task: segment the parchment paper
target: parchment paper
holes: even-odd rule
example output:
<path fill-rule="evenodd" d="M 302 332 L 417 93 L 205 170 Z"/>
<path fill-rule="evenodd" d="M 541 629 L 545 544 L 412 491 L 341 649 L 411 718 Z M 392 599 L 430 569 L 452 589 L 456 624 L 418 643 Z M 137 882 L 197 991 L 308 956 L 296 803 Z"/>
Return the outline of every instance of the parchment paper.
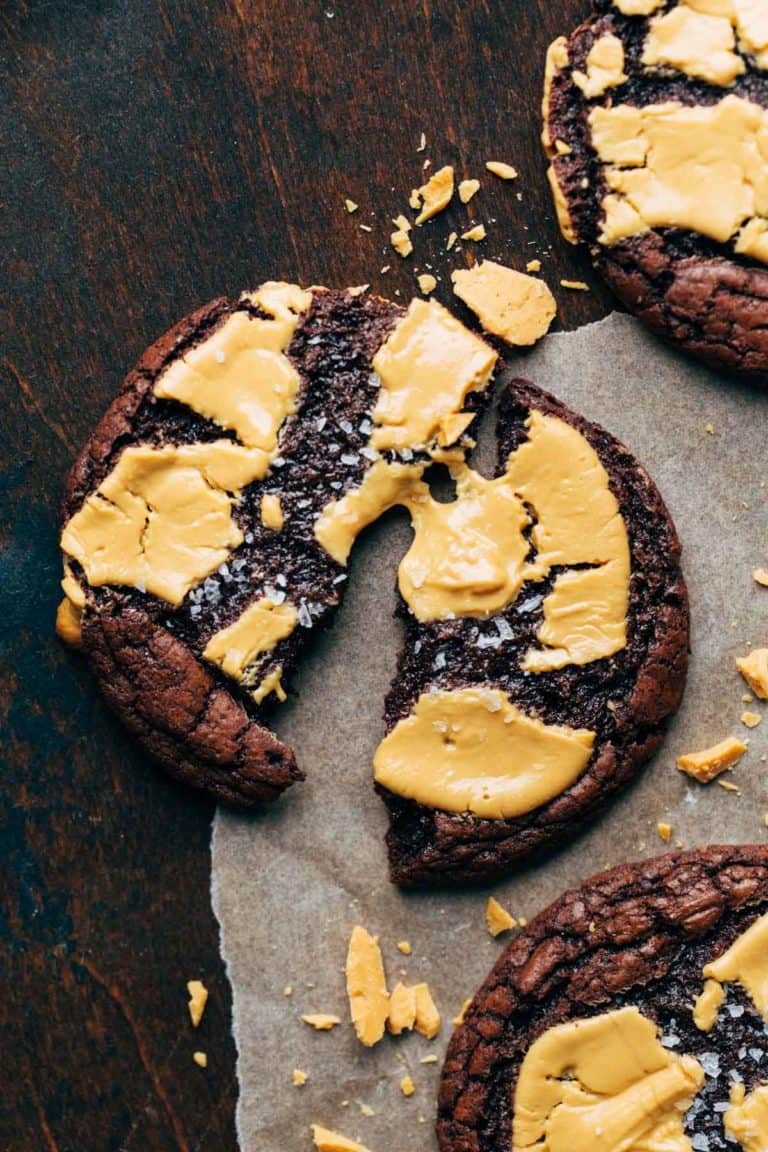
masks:
<path fill-rule="evenodd" d="M 316 1121 L 362 1141 L 374 1152 L 432 1152 L 435 1092 L 452 1018 L 483 979 L 505 942 L 490 938 L 483 919 L 488 890 L 461 894 L 403 894 L 388 883 L 384 845 L 385 811 L 371 787 L 371 756 L 383 733 L 382 701 L 396 666 L 400 630 L 392 619 L 396 567 L 410 536 L 403 518 L 378 525 L 357 545 L 346 602 L 332 632 L 311 654 L 275 724 L 281 737 L 293 744 L 309 779 L 257 818 L 219 812 L 213 835 L 213 900 L 234 995 L 234 1027 L 239 1053 L 238 1131 L 243 1152 L 304 1152 L 312 1147 L 309 1124 Z M 745 688 L 733 661 L 752 644 L 767 642 L 768 591 L 753 584 L 752 568 L 768 564 L 768 517 L 766 509 L 768 395 L 721 378 L 660 345 L 629 317 L 615 315 L 572 334 L 550 336 L 513 367 L 620 437 L 646 465 L 669 505 L 685 548 L 685 570 L 692 601 L 693 653 L 685 703 L 660 754 L 635 786 L 588 832 L 546 862 L 495 887 L 494 894 L 517 915 L 531 916 L 564 890 L 600 869 L 665 850 L 654 826 L 667 819 L 685 847 L 720 841 L 758 842 L 766 838 L 768 706 L 751 705 L 764 716 L 762 725 L 750 733 L 751 749 L 731 776 L 743 795 L 694 784 L 674 768 L 675 755 L 713 743 L 731 732 L 747 735 L 739 720 Z M 358 922 L 380 936 L 390 982 L 428 980 L 443 1015 L 443 1032 L 431 1043 L 415 1034 L 363 1049 L 348 1022 L 343 967 L 350 930 Z M 302 1012 L 333 1012 L 345 1022 L 331 1032 L 317 1033 L 299 1020 Z M 487 421 L 476 466 L 493 462 L 493 443 Z M 403 1098 L 398 1082 L 409 1071 L 418 1087 L 412 1099 Z M 291 1086 L 295 1066 L 310 1074 L 304 1088 Z M 395 947 L 406 938 L 414 952 L 406 958 Z M 438 1064 L 419 1063 L 428 1054 L 438 1055 Z"/>

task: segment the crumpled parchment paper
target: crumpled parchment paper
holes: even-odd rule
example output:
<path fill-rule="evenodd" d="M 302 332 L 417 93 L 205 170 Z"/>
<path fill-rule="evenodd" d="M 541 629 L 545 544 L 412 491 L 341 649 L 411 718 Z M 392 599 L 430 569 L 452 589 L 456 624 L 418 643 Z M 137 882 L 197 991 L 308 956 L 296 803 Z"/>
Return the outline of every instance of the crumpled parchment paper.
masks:
<path fill-rule="evenodd" d="M 213 833 L 212 894 L 233 994 L 239 1082 L 238 1130 L 242 1152 L 304 1152 L 312 1147 L 310 1123 L 317 1122 L 363 1141 L 372 1152 L 434 1152 L 433 1116 L 440 1066 L 455 1014 L 484 978 L 506 938 L 492 939 L 485 928 L 484 905 L 490 890 L 453 894 L 405 894 L 389 885 L 384 847 L 385 809 L 372 790 L 370 761 L 383 732 L 382 707 L 401 642 L 394 619 L 396 565 L 409 543 L 408 522 L 397 514 L 374 527 L 355 547 L 346 602 L 331 633 L 318 640 L 275 722 L 280 736 L 294 746 L 308 779 L 266 812 L 252 817 L 219 811 Z M 492 891 L 516 916 L 532 916 L 560 893 L 600 869 L 666 850 L 655 829 L 659 819 L 673 824 L 673 843 L 755 842 L 768 835 L 762 819 L 768 807 L 768 704 L 748 705 L 763 716 L 763 724 L 749 733 L 740 722 L 746 688 L 733 662 L 751 644 L 768 643 L 768 591 L 752 582 L 752 568 L 768 565 L 768 393 L 723 378 L 667 349 L 630 317 L 616 314 L 574 333 L 551 335 L 529 354 L 512 358 L 512 367 L 612 431 L 637 454 L 659 486 L 681 534 L 693 619 L 693 651 L 686 699 L 662 750 L 640 779 L 587 833 L 544 862 L 496 886 Z M 343 968 L 350 931 L 356 922 L 380 936 L 390 984 L 428 980 L 443 1017 L 443 1031 L 432 1043 L 413 1033 L 363 1049 L 348 1021 Z M 729 778 L 741 787 L 741 795 L 698 785 L 675 769 L 675 756 L 716 742 L 730 732 L 751 738 L 750 751 Z M 334 1012 L 344 1022 L 330 1032 L 315 1032 L 299 1018 L 309 1012 Z M 486 420 L 475 464 L 488 472 L 494 458 L 492 419 Z M 416 1081 L 416 1093 L 406 1100 L 399 1087 L 406 1072 Z M 301 1089 L 291 1084 L 294 1067 L 310 1076 Z M 413 946 L 410 958 L 396 950 L 403 939 Z M 426 1055 L 437 1055 L 438 1063 L 421 1064 Z"/>

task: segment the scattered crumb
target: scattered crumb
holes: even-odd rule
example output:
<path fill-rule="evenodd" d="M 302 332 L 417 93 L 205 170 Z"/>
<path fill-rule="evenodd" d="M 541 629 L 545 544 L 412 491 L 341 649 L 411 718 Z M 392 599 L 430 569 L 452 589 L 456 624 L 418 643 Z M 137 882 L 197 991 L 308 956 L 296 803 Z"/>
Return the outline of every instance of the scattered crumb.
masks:
<path fill-rule="evenodd" d="M 768 570 L 766 569 L 758 568 L 753 571 L 753 578 L 755 582 L 764 587 L 768 587 Z"/>
<path fill-rule="evenodd" d="M 318 1152 L 369 1152 L 366 1148 L 361 1144 L 332 1131 L 324 1128 L 316 1124 L 311 1125 L 314 1145 Z"/>
<path fill-rule="evenodd" d="M 400 214 L 392 221 L 400 231 L 408 232 L 411 230 L 412 226 L 410 222 L 403 214 Z"/>
<path fill-rule="evenodd" d="M 518 177 L 518 171 L 512 166 L 506 163 L 498 161 L 487 161 L 485 166 L 488 171 L 500 178 L 504 180 L 512 180 Z"/>
<path fill-rule="evenodd" d="M 402 954 L 407 955 L 411 955 L 412 951 L 412 948 L 410 944 L 407 940 L 403 940 L 397 943 L 397 948 Z"/>
<path fill-rule="evenodd" d="M 570 155 L 572 152 L 572 148 L 564 141 L 559 138 L 555 140 L 555 149 L 559 155 Z"/>
<path fill-rule="evenodd" d="M 741 715 L 740 719 L 742 724 L 751 729 L 757 727 L 761 721 L 761 716 L 751 711 L 744 711 Z"/>
<path fill-rule="evenodd" d="M 729 736 L 718 744 L 700 752 L 682 755 L 676 760 L 677 768 L 703 783 L 707 783 L 738 762 L 747 750 L 747 745 L 735 737 Z"/>
<path fill-rule="evenodd" d="M 417 279 L 421 292 L 425 295 L 429 295 L 437 287 L 437 280 L 433 275 L 426 273 L 418 276 Z"/>
<path fill-rule="evenodd" d="M 431 159 L 425 159 L 423 163 L 422 167 L 425 171 L 430 167 L 432 163 Z"/>
<path fill-rule="evenodd" d="M 291 985 L 286 985 L 282 992 L 285 997 L 290 997 L 293 993 L 293 989 Z"/>
<path fill-rule="evenodd" d="M 437 1063 L 438 1059 L 437 1055 L 431 1054 L 421 1058 L 420 1063 L 425 1065 L 429 1064 L 433 1064 Z M 768 816 L 766 818 L 768 821 Z"/>
<path fill-rule="evenodd" d="M 458 186 L 458 193 L 460 201 L 466 205 L 480 189 L 480 181 L 476 179 L 468 179 L 460 182 Z"/>
<path fill-rule="evenodd" d="M 392 246 L 399 255 L 404 258 L 410 255 L 413 251 L 413 245 L 406 231 L 398 230 L 391 233 L 390 240 Z"/>
<path fill-rule="evenodd" d="M 663 822 L 657 822 L 657 831 L 661 839 L 666 843 L 670 841 L 672 834 L 672 826 L 668 823 Z"/>
<path fill-rule="evenodd" d="M 528 922 L 527 918 L 525 917 L 519 917 L 518 923 L 521 928 L 525 928 L 527 926 Z"/>
<path fill-rule="evenodd" d="M 736 666 L 756 696 L 760 699 L 768 699 L 768 648 L 754 649 L 749 655 L 736 659 Z"/>
<path fill-rule="evenodd" d="M 456 242 L 458 237 L 456 232 L 451 232 L 448 237 L 446 244 L 446 251 L 450 251 Z"/>
<path fill-rule="evenodd" d="M 346 198 L 344 202 L 345 207 L 347 212 L 351 214 L 357 211 L 359 207 L 359 205 L 350 199 Z"/>
<path fill-rule="evenodd" d="M 188 1004 L 189 1012 L 193 1027 L 197 1028 L 201 1021 L 204 1012 L 208 997 L 208 991 L 204 984 L 198 980 L 192 980 L 187 983 L 187 988 L 190 998 Z"/>
<path fill-rule="evenodd" d="M 501 904 L 494 897 L 489 897 L 486 904 L 485 912 L 485 916 L 488 929 L 491 935 L 495 937 L 516 927 L 518 923 Z"/>
<path fill-rule="evenodd" d="M 486 239 L 486 231 L 483 224 L 477 224 L 461 235 L 462 240 L 473 241 L 481 241 Z"/>
<path fill-rule="evenodd" d="M 415 1085 L 413 1080 L 410 1075 L 405 1075 L 400 1082 L 400 1088 L 404 1096 L 409 1097 L 415 1093 Z"/>
<path fill-rule="evenodd" d="M 308 1074 L 301 1069 L 295 1068 L 292 1072 L 292 1081 L 295 1087 L 302 1087 L 308 1080 Z"/>
<path fill-rule="evenodd" d="M 428 1039 L 432 1039 L 438 1034 L 441 1024 L 441 1019 L 431 994 L 428 984 L 421 983 L 414 986 L 414 990 L 416 998 L 416 1010 L 415 1027 L 417 1031 Z"/>
<path fill-rule="evenodd" d="M 418 189 L 412 189 L 409 199 L 409 206 L 414 210 L 419 210 L 421 207 L 421 196 Z"/>
<path fill-rule="evenodd" d="M 714 435 L 715 431 L 714 424 L 708 422 L 705 426 L 705 430 L 706 434 L 710 435 Z"/>
<path fill-rule="evenodd" d="M 741 698 L 742 703 L 749 704 L 754 701 L 754 697 L 749 693 L 744 693 Z"/>
<path fill-rule="evenodd" d="M 445 166 L 432 175 L 429 181 L 418 190 L 418 194 L 423 203 L 421 211 L 415 222 L 419 226 L 447 207 L 452 197 L 454 188 L 454 169 L 450 166 Z"/>
<path fill-rule="evenodd" d="M 419 153 L 425 151 L 426 147 L 426 138 L 425 133 L 422 132 L 420 138 L 420 143 L 416 150 Z"/>
<path fill-rule="evenodd" d="M 373 1046 L 383 1037 L 389 1012 L 390 1001 L 378 938 L 369 934 L 365 929 L 358 925 L 353 929 L 348 948 L 345 970 L 347 990 L 352 1021 L 358 1038 L 364 1046 Z"/>
<path fill-rule="evenodd" d="M 306 1014 L 301 1016 L 302 1021 L 318 1031 L 328 1031 L 341 1023 L 340 1019 L 334 1015 L 318 1013 L 319 1014 Z"/>
<path fill-rule="evenodd" d="M 509 344 L 527 346 L 532 344 L 547 332 L 558 308 L 550 290 L 544 281 L 513 270 L 496 262 L 486 260 L 470 269 L 453 271 L 452 278 L 455 294 L 473 310 L 485 330 L 503 338 Z"/>
<path fill-rule="evenodd" d="M 718 779 L 717 784 L 726 791 L 733 792 L 741 796 L 741 789 L 735 784 L 729 781 Z"/>
<path fill-rule="evenodd" d="M 365 1103 L 361 1103 L 359 1106 L 360 1113 L 367 1118 L 372 1118 L 375 1114 L 374 1109 L 369 1105 Z"/>
<path fill-rule="evenodd" d="M 468 998 L 464 1002 L 457 1016 L 453 1018 L 452 1023 L 456 1026 L 463 1024 L 466 1013 L 472 1002 L 472 998 Z"/>
<path fill-rule="evenodd" d="M 400 1035 L 405 1031 L 413 1029 L 416 1018 L 416 994 L 415 987 L 410 987 L 398 982 L 390 997 L 387 1024 L 388 1030 L 394 1035 Z"/>
<path fill-rule="evenodd" d="M 207 1068 L 208 1059 L 206 1053 L 202 1051 L 195 1051 L 193 1054 L 193 1060 L 200 1068 Z"/>
<path fill-rule="evenodd" d="M 589 287 L 587 283 L 583 281 L 574 281 L 565 279 L 561 279 L 560 284 L 563 288 L 572 290 L 583 291 L 589 291 Z"/>
<path fill-rule="evenodd" d="M 360 224 L 360 230 L 364 231 L 364 232 L 368 233 L 372 232 L 372 227 L 366 224 Z"/>
<path fill-rule="evenodd" d="M 527 262 L 526 267 L 526 271 L 531 272 L 537 272 L 541 270 L 542 265 L 540 259 L 534 259 Z"/>
<path fill-rule="evenodd" d="M 768 811 L 764 816 L 764 817 L 763 821 L 766 828 L 768 828 Z"/>

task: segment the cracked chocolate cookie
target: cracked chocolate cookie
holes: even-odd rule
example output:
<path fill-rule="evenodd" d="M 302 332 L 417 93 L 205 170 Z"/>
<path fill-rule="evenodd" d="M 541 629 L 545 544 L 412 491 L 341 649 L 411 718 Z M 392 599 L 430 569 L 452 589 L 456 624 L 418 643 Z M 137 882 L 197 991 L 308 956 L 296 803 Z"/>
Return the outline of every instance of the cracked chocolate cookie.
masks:
<path fill-rule="evenodd" d="M 405 310 L 368 294 L 267 284 L 236 302 L 218 300 L 186 321 L 146 353 L 77 462 L 68 481 L 61 541 L 65 565 L 59 632 L 82 646 L 110 705 L 165 769 L 227 803 L 246 805 L 274 798 L 301 775 L 292 752 L 271 733 L 267 721 L 308 639 L 330 621 L 343 593 L 348 558 L 358 533 L 395 504 L 409 511 L 414 536 L 397 573 L 405 641 L 386 708 L 387 734 L 374 755 L 374 781 L 390 812 L 391 877 L 398 883 L 461 883 L 500 875 L 516 861 L 574 832 L 636 774 L 661 741 L 665 721 L 681 700 L 687 652 L 687 605 L 675 532 L 658 492 L 632 456 L 612 438 L 524 380 L 509 383 L 500 409 L 498 474 L 489 480 L 469 467 L 467 433 L 498 364 L 496 352 L 434 301 L 416 300 Z M 439 501 L 429 487 L 435 464 L 449 471 L 456 492 Z"/>
<path fill-rule="evenodd" d="M 743 0 L 593 0 L 593 15 L 569 37 L 554 41 L 548 55 L 544 105 L 544 144 L 550 159 L 550 177 L 562 233 L 570 242 L 588 245 L 596 268 L 628 308 L 656 332 L 708 363 L 765 383 L 768 359 L 768 35 L 764 5 Z"/>
<path fill-rule="evenodd" d="M 666 1152 L 723 1152 L 730 1147 L 755 1152 L 768 1146 L 768 848 L 727 846 L 674 854 L 608 871 L 566 894 L 533 920 L 500 957 L 450 1041 L 440 1088 L 437 1130 L 441 1152 L 557 1152 L 662 1149 Z"/>

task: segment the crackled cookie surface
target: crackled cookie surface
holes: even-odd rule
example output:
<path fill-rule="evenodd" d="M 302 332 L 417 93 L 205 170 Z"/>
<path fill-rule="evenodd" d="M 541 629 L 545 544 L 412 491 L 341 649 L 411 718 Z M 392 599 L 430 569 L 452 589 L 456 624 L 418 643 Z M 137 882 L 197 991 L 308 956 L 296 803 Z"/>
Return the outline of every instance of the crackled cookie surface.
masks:
<path fill-rule="evenodd" d="M 534 919 L 500 958 L 451 1039 L 440 1089 L 438 1135 L 442 1152 L 596 1152 L 664 1150 L 668 1152 L 723 1152 L 730 1148 L 751 1152 L 768 1147 L 768 848 L 756 847 L 708 848 L 616 868 L 571 891 Z"/>
<path fill-rule="evenodd" d="M 569 241 L 589 244 L 596 266 L 627 306 L 652 328 L 710 363 L 762 380 L 768 367 L 765 315 L 768 298 L 768 9 L 762 0 L 594 0 L 594 15 L 568 38 L 560 37 L 550 48 L 546 70 L 543 141 L 550 159 L 550 179 L 562 232 Z"/>
<path fill-rule="evenodd" d="M 392 877 L 399 883 L 461 882 L 500 874 L 514 861 L 572 832 L 633 777 L 661 741 L 665 720 L 679 703 L 685 671 L 687 608 L 674 529 L 652 481 L 621 445 L 524 380 L 508 383 L 500 410 L 498 474 L 485 478 L 468 461 L 472 425 L 497 369 L 497 353 L 435 301 L 414 300 L 405 310 L 360 290 L 332 291 L 269 283 L 234 302 L 219 300 L 188 319 L 146 353 L 74 467 L 68 485 L 61 540 L 65 572 L 58 630 L 81 644 L 112 707 L 165 769 L 226 802 L 243 805 L 274 798 L 301 775 L 293 752 L 269 730 L 268 710 L 283 700 L 302 648 L 330 620 L 344 590 L 350 553 L 360 532 L 395 505 L 408 511 L 414 536 L 397 572 L 405 641 L 386 708 L 387 732 L 374 756 L 374 780 L 392 816 L 389 843 Z M 436 498 L 430 486 L 436 464 L 449 471 L 455 491 L 448 501 Z"/>

